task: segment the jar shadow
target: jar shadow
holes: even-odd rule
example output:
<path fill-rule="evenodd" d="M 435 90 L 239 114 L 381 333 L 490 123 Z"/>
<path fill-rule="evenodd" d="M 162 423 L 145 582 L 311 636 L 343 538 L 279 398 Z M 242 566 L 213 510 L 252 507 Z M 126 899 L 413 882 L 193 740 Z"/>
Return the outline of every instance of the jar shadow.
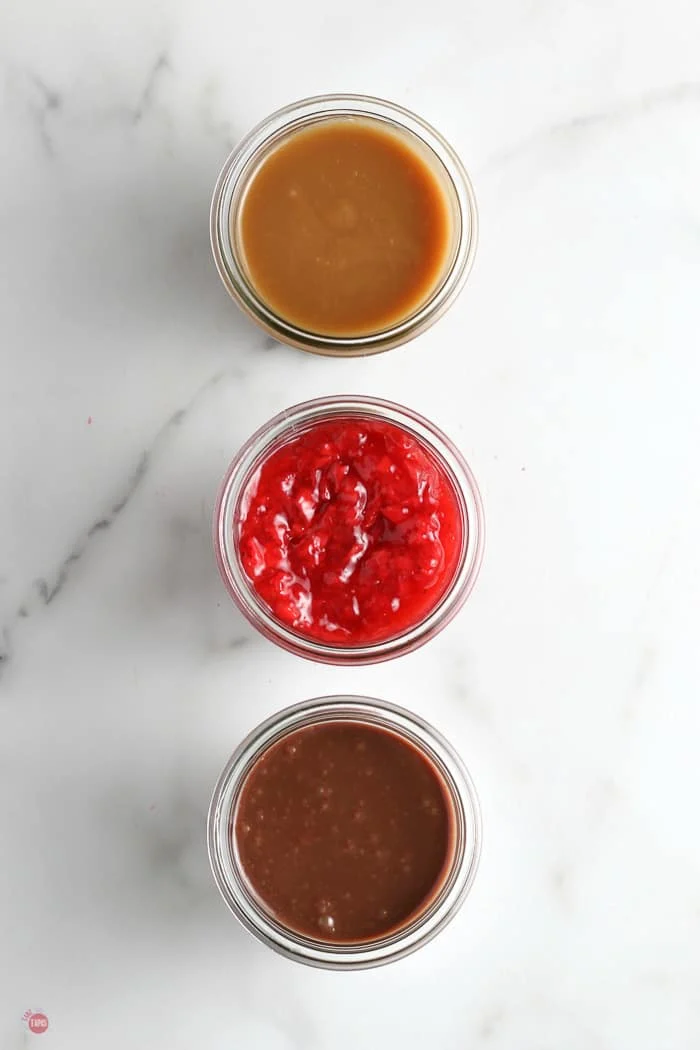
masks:
<path fill-rule="evenodd" d="M 46 245 L 45 255 L 37 261 L 37 278 L 42 287 L 43 324 L 60 334 L 75 316 L 100 324 L 107 338 L 90 342 L 91 357 L 114 354 L 114 342 L 109 333 L 120 333 L 120 357 L 135 361 L 158 352 L 164 337 L 170 337 L 170 351 L 182 353 L 190 336 L 199 356 L 208 356 L 207 342 L 223 336 L 233 344 L 263 346 L 265 335 L 235 306 L 218 277 L 209 240 L 209 209 L 216 177 L 229 148 L 193 125 L 141 136 L 133 126 L 114 127 L 98 149 L 90 136 L 80 135 L 70 146 L 71 153 L 62 184 L 50 182 L 45 189 L 46 203 L 36 214 L 18 186 L 17 206 Z M 63 340 L 52 339 L 52 354 L 62 354 Z M 74 339 L 66 342 L 65 353 L 69 356 Z M 119 159 L 128 152 L 129 164 Z"/>
<path fill-rule="evenodd" d="M 237 650 L 264 643 L 227 594 L 216 563 L 212 537 L 212 518 L 214 501 L 220 479 L 215 457 L 191 457 L 185 462 L 175 452 L 165 477 L 155 479 L 148 496 L 130 524 L 135 539 L 128 543 L 135 563 L 126 584 L 115 597 L 112 613 L 118 613 L 124 631 L 153 632 L 159 637 L 169 630 L 173 639 L 204 658 L 230 650 Z M 192 449 L 192 440 L 183 438 Z"/>
<path fill-rule="evenodd" d="M 44 877 L 52 887 L 52 906 L 61 915 L 71 916 L 71 934 L 77 942 L 108 942 L 118 954 L 192 945 L 210 944 L 236 957 L 251 947 L 252 940 L 223 906 L 211 876 L 206 849 L 206 817 L 211 787 L 212 770 L 204 760 L 198 768 L 188 761 L 179 768 L 166 756 L 155 769 L 144 750 L 118 767 L 110 763 L 101 777 L 92 769 L 83 773 L 74 768 L 68 780 L 64 773 L 56 787 L 64 803 L 74 802 L 63 810 L 63 817 L 48 824 L 43 845 Z M 86 797 L 85 784 L 89 779 L 90 791 Z"/>

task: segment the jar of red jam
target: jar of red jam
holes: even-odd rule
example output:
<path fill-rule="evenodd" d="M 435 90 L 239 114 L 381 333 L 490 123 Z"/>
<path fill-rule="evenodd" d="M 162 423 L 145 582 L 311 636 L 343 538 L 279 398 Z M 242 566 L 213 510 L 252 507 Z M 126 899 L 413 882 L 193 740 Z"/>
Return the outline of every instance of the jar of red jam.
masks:
<path fill-rule="evenodd" d="M 396 960 L 424 945 L 450 921 L 466 897 L 476 875 L 481 843 L 480 807 L 471 778 L 454 749 L 433 727 L 403 708 L 366 697 L 336 696 L 314 699 L 283 710 L 258 726 L 238 747 L 227 764 L 214 791 L 208 818 L 208 846 L 213 875 L 225 902 L 246 928 L 268 946 L 294 960 L 329 969 L 364 969 Z"/>
<path fill-rule="evenodd" d="M 403 406 L 368 397 L 338 396 L 302 403 L 279 414 L 254 434 L 235 457 L 221 485 L 214 516 L 214 544 L 220 571 L 228 591 L 248 620 L 269 639 L 303 657 L 334 664 L 370 664 L 408 653 L 430 639 L 454 617 L 472 589 L 480 567 L 484 537 L 483 509 L 476 482 L 466 462 L 450 440 L 429 421 Z"/>
<path fill-rule="evenodd" d="M 305 351 L 332 356 L 360 356 L 384 351 L 405 343 L 430 327 L 453 303 L 472 269 L 477 243 L 477 209 L 471 182 L 456 152 L 437 130 L 417 115 L 394 103 L 362 95 L 325 95 L 296 102 L 268 116 L 242 140 L 227 159 L 216 185 L 211 208 L 210 233 L 215 264 L 225 287 L 244 312 L 273 337 Z"/>

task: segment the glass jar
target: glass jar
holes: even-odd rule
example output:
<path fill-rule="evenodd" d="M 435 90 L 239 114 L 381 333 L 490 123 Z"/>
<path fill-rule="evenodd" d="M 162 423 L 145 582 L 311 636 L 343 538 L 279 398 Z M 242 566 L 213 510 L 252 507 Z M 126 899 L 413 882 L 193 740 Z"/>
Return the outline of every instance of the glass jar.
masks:
<path fill-rule="evenodd" d="M 481 843 L 481 819 L 478 798 L 470 776 L 456 752 L 435 728 L 405 709 L 374 698 L 347 695 L 316 698 L 281 710 L 254 729 L 231 756 L 214 790 L 208 817 L 208 848 L 213 875 L 226 904 L 250 932 L 274 950 L 294 960 L 326 969 L 365 969 L 399 959 L 427 943 L 453 918 L 469 891 L 477 872 Z M 349 944 L 336 944 L 313 939 L 286 928 L 258 902 L 247 881 L 237 853 L 233 831 L 236 809 L 245 778 L 263 752 L 290 732 L 325 722 L 356 722 L 390 731 L 418 750 L 439 776 L 448 796 L 453 831 L 446 873 L 425 908 L 404 926 L 376 940 Z"/>
<path fill-rule="evenodd" d="M 215 552 L 221 575 L 227 590 L 247 619 L 265 636 L 289 651 L 312 660 L 333 664 L 372 664 L 405 654 L 425 643 L 449 623 L 465 602 L 475 583 L 481 564 L 484 541 L 484 518 L 482 502 L 474 476 L 459 451 L 437 427 L 412 410 L 387 401 L 361 396 L 335 396 L 306 402 L 283 411 L 258 430 L 241 449 L 224 477 L 215 507 L 213 527 Z M 451 483 L 457 498 L 461 523 L 461 547 L 453 577 L 434 607 L 422 620 L 398 634 L 385 640 L 353 646 L 318 641 L 289 627 L 276 618 L 252 587 L 242 566 L 238 546 L 238 526 L 243 498 L 250 482 L 265 460 L 279 447 L 308 428 L 335 418 L 351 418 L 382 421 L 400 427 L 430 452 Z"/>
<path fill-rule="evenodd" d="M 437 131 L 415 114 L 393 103 L 362 95 L 325 95 L 299 101 L 275 112 L 251 131 L 229 156 L 218 179 L 212 201 L 210 222 L 211 244 L 217 268 L 226 289 L 244 311 L 274 338 L 306 351 L 331 356 L 363 356 L 387 350 L 406 342 L 430 327 L 455 299 L 469 275 L 477 246 L 478 226 L 475 196 L 468 176 L 456 153 Z M 379 122 L 398 135 L 426 162 L 440 183 L 448 203 L 451 219 L 451 239 L 447 262 L 440 281 L 428 298 L 411 315 L 380 331 L 356 337 L 328 336 L 299 328 L 274 313 L 259 296 L 247 276 L 241 249 L 239 220 L 247 188 L 262 162 L 284 139 L 298 131 L 323 122 L 341 118 L 364 118 Z"/>

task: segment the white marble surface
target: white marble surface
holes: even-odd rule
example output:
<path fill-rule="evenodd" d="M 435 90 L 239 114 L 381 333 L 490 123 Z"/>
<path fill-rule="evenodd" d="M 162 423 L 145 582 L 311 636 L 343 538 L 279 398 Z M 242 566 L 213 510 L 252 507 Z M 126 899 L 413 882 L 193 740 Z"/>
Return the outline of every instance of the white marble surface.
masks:
<path fill-rule="evenodd" d="M 210 0 L 97 5 L 87 0 L 7 0 L 0 9 L 0 638 L 0 1048 L 40 1045 L 60 1050 L 356 1050 L 361 1047 L 460 1050 L 689 1050 L 700 1045 L 699 645 L 700 534 L 700 345 L 700 15 L 696 0 L 530 0 L 320 3 L 215 3 Z M 315 972 L 276 957 L 241 930 L 217 896 L 205 858 L 205 815 L 211 787 L 232 747 L 261 718 L 293 699 L 346 690 L 405 702 L 433 721 L 460 747 L 481 792 L 485 824 L 484 858 L 473 893 L 452 927 L 418 955 L 383 970 L 347 975 Z M 431 416 L 459 441 L 482 485 L 488 516 L 487 557 L 478 587 L 458 620 L 423 651 L 384 667 L 356 670 L 316 667 L 278 651 L 247 628 L 222 591 L 210 551 L 209 520 L 217 482 L 240 442 L 270 414 L 299 399 L 336 392 L 366 392 L 402 401 Z M 238 136 L 281 103 L 330 89 L 380 94 L 420 111 L 452 140 L 473 175 L 481 211 L 481 243 L 474 274 L 458 304 L 431 332 L 400 351 L 366 361 L 332 362 L 270 345 L 229 302 L 210 262 L 206 211 L 217 171 Z M 27 1009 L 44 1010 L 50 1030 L 34 1036 L 21 1019 Z"/>

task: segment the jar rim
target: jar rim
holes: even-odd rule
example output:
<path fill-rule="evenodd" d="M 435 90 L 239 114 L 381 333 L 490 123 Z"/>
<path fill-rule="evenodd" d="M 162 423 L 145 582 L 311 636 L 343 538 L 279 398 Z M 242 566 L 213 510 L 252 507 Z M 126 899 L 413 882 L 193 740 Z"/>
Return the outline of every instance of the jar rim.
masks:
<path fill-rule="evenodd" d="M 453 918 L 472 886 L 478 868 L 482 837 L 481 810 L 472 778 L 457 752 L 435 727 L 407 709 L 377 698 L 354 695 L 321 696 L 284 708 L 256 726 L 235 749 L 215 785 L 208 814 L 207 837 L 210 863 L 214 879 L 227 906 L 251 934 L 280 954 L 299 962 L 322 968 L 339 970 L 372 968 L 401 958 L 427 943 Z M 240 791 L 250 769 L 269 747 L 291 732 L 304 727 L 332 721 L 351 721 L 389 730 L 419 750 L 441 776 L 449 793 L 455 828 L 450 868 L 435 897 L 411 922 L 375 940 L 348 944 L 335 944 L 314 940 L 283 925 L 265 910 L 249 890 L 234 847 L 230 824 Z"/>
<path fill-rule="evenodd" d="M 430 327 L 448 308 L 460 292 L 472 269 L 478 241 L 478 213 L 472 183 L 457 153 L 435 128 L 415 113 L 393 102 L 362 94 L 328 94 L 304 98 L 276 110 L 253 128 L 230 153 L 218 177 L 212 199 L 210 215 L 210 238 L 215 263 L 224 286 L 242 310 L 272 336 L 301 350 L 322 355 L 343 357 L 364 356 L 385 351 L 405 343 Z M 285 136 L 317 122 L 346 116 L 362 117 L 381 121 L 420 141 L 440 165 L 457 213 L 456 243 L 450 266 L 426 300 L 413 314 L 378 332 L 357 336 L 336 336 L 312 332 L 287 321 L 272 310 L 248 280 L 230 234 L 232 218 L 251 173 L 264 152 Z"/>
<path fill-rule="evenodd" d="M 231 462 L 219 489 L 213 517 L 213 541 L 218 567 L 227 591 L 247 620 L 267 638 L 289 651 L 317 662 L 357 665 L 377 663 L 406 654 L 421 646 L 446 626 L 460 610 L 474 587 L 482 562 L 484 546 L 484 510 L 479 490 L 472 471 L 459 450 L 439 428 L 415 411 L 393 402 L 363 395 L 338 395 L 303 402 L 284 410 L 269 420 L 251 436 Z M 318 641 L 287 626 L 277 619 L 251 586 L 240 560 L 234 524 L 240 502 L 250 479 L 272 449 L 284 443 L 284 439 L 302 426 L 347 416 L 382 420 L 405 430 L 432 454 L 451 482 L 460 510 L 462 533 L 460 557 L 452 579 L 431 611 L 417 623 L 382 641 L 354 646 L 342 646 Z"/>

